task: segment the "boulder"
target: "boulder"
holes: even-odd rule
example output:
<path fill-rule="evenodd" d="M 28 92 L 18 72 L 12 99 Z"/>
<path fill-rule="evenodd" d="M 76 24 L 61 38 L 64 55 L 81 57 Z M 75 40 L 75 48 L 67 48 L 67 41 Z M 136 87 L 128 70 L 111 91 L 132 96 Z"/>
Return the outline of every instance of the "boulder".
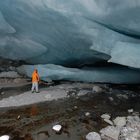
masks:
<path fill-rule="evenodd" d="M 111 138 L 113 140 L 118 140 L 120 132 L 120 128 L 112 126 L 107 126 L 107 127 L 100 130 L 101 136 L 102 138 L 107 137 L 109 140 Z"/>
<path fill-rule="evenodd" d="M 113 121 L 116 126 L 121 127 L 125 126 L 126 124 L 126 117 L 118 117 L 113 120 Z"/>

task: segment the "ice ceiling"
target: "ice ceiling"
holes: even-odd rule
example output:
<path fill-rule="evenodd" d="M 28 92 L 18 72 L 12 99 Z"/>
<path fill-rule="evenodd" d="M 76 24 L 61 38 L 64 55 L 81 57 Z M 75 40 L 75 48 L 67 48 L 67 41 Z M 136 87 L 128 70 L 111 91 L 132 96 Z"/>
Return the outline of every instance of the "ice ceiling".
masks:
<path fill-rule="evenodd" d="M 119 83 L 127 83 L 128 79 L 128 76 L 120 77 L 121 81 L 114 81 L 120 71 L 124 70 L 129 75 L 130 73 L 134 74 L 128 83 L 140 83 L 140 78 L 134 78 L 136 77 L 140 77 L 139 67 L 140 69 L 140 0 L 68 0 L 70 1 L 62 0 L 0 0 L 0 57 L 4 59 L 21 60 L 29 64 L 35 65 L 40 64 L 38 67 L 42 72 L 41 66 L 51 69 L 51 67 L 59 70 L 59 65 L 63 66 L 64 70 L 68 67 L 80 68 L 83 72 L 82 76 L 86 72 L 87 74 L 89 70 L 81 68 L 83 66 L 93 65 L 91 70 L 89 71 L 94 73 L 89 75 L 95 78 L 91 80 L 85 80 L 85 77 L 79 79 L 78 77 L 73 79 L 68 73 L 63 78 L 60 73 L 51 71 L 50 77 L 55 80 L 56 79 L 77 80 L 82 81 L 110 82 Z M 109 68 L 115 77 L 109 81 L 105 80 L 104 76 L 100 77 L 100 73 L 102 70 L 104 75 L 108 71 Z M 116 71 L 116 66 L 110 66 L 106 68 L 102 67 L 102 62 L 109 64 L 119 64 Z M 31 69 L 27 65 L 22 72 L 27 74 Z M 101 70 L 93 67 L 100 63 Z M 99 79 L 94 76 L 99 72 Z M 41 76 L 43 78 L 48 74 Z M 128 67 L 121 68 L 126 65 Z M 57 75 L 57 79 L 54 75 Z M 58 78 L 58 74 L 61 78 Z"/>

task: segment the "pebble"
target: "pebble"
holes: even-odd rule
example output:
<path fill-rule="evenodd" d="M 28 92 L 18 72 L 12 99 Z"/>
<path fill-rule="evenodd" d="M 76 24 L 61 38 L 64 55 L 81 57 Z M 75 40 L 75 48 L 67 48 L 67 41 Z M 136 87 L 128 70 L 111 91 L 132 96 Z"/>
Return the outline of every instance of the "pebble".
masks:
<path fill-rule="evenodd" d="M 78 107 L 76 106 L 74 106 L 74 109 L 78 109 Z"/>
<path fill-rule="evenodd" d="M 85 116 L 90 116 L 90 114 L 91 113 L 87 112 L 86 111 Z"/>
<path fill-rule="evenodd" d="M 110 102 L 111 101 L 114 101 L 113 97 L 109 97 Z"/>
<path fill-rule="evenodd" d="M 53 128 L 52 129 L 57 132 L 60 132 L 62 128 L 62 126 L 58 124 L 58 125 L 53 126 Z"/>
<path fill-rule="evenodd" d="M 95 93 L 99 93 L 103 92 L 103 89 L 100 87 L 95 85 L 95 87 L 94 85 L 92 91 Z"/>
<path fill-rule="evenodd" d="M 128 113 L 133 113 L 134 110 L 132 109 L 128 109 Z"/>
<path fill-rule="evenodd" d="M 101 117 L 103 119 L 108 119 L 108 120 L 112 117 L 108 114 L 102 114 Z"/>

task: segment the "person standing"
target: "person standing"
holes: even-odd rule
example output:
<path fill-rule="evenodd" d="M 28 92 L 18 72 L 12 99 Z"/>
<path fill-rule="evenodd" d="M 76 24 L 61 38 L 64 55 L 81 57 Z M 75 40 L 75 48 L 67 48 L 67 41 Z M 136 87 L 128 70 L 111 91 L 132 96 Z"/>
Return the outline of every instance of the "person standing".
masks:
<path fill-rule="evenodd" d="M 34 90 L 37 94 L 39 91 L 38 90 L 38 86 L 40 78 L 39 77 L 38 70 L 36 68 L 32 74 L 32 89 L 31 89 L 33 94 Z"/>

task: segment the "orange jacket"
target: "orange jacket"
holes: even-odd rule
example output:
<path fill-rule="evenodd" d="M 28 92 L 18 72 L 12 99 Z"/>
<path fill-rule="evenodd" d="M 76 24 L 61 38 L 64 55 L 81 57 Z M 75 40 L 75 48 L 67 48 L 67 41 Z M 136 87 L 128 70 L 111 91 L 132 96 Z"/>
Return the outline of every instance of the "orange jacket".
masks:
<path fill-rule="evenodd" d="M 32 82 L 39 82 L 39 75 L 35 70 L 32 75 Z"/>

